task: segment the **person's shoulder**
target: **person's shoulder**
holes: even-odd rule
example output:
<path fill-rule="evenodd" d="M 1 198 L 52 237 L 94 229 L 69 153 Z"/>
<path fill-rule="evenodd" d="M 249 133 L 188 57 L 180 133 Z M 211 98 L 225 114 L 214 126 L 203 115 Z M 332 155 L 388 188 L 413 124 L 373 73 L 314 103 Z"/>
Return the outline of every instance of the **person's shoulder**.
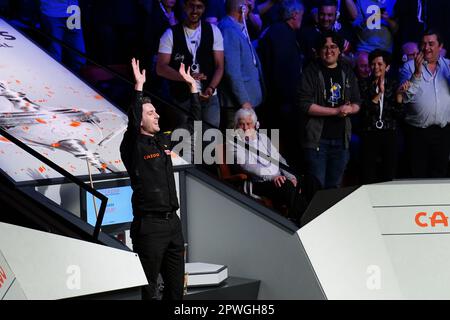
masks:
<path fill-rule="evenodd" d="M 303 27 L 302 27 L 300 31 L 301 34 L 304 35 L 314 33 L 318 33 L 318 32 L 317 28 L 313 25 L 307 25 Z"/>
<path fill-rule="evenodd" d="M 214 24 L 208 23 L 211 27 L 214 37 L 222 37 L 222 32 L 218 26 Z"/>
<path fill-rule="evenodd" d="M 232 22 L 233 22 L 228 16 L 224 16 L 219 22 L 218 25 L 219 29 L 230 28 L 232 26 Z"/>
<path fill-rule="evenodd" d="M 170 28 L 167 28 L 164 32 L 161 37 L 161 39 L 165 39 L 172 38 L 173 36 L 173 32 L 172 27 L 168 27 Z"/>
<path fill-rule="evenodd" d="M 210 25 L 214 33 L 215 32 L 220 32 L 220 27 L 219 29 L 218 25 L 207 22 L 204 22 L 209 25 Z"/>
<path fill-rule="evenodd" d="M 407 69 L 414 70 L 415 68 L 415 62 L 414 60 L 410 60 L 406 62 L 405 62 L 402 67 L 402 69 Z"/>
<path fill-rule="evenodd" d="M 450 67 L 450 59 L 448 59 L 443 57 L 439 58 L 441 59 L 441 62 L 442 60 L 444 64 L 448 67 Z"/>
<path fill-rule="evenodd" d="M 173 131 L 162 131 L 164 132 L 159 132 L 155 135 L 155 139 L 162 144 L 163 147 L 169 148 L 170 144 L 171 134 L 172 136 Z"/>
<path fill-rule="evenodd" d="M 304 73 L 307 74 L 316 73 L 317 75 L 320 70 L 320 66 L 318 61 L 314 60 L 310 62 L 309 62 L 305 68 L 304 69 Z"/>

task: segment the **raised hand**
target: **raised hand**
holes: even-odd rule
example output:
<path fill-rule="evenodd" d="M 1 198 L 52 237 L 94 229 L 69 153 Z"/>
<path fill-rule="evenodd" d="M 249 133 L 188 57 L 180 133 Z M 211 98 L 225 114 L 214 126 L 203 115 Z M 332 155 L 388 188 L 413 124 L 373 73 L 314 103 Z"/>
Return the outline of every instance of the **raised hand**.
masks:
<path fill-rule="evenodd" d="M 422 68 L 424 61 L 424 56 L 423 52 L 420 52 L 416 57 L 414 60 L 415 68 L 414 75 L 416 78 L 420 78 L 422 74 Z"/>
<path fill-rule="evenodd" d="M 146 72 L 144 68 L 141 73 L 140 69 L 139 60 L 132 58 L 131 64 L 132 62 L 132 67 L 136 85 L 135 87 L 136 89 L 141 91 L 143 86 L 146 81 Z"/>
<path fill-rule="evenodd" d="M 398 89 L 397 93 L 403 94 L 404 93 L 408 91 L 412 84 L 410 81 L 405 81 Z"/>
<path fill-rule="evenodd" d="M 198 93 L 199 91 L 198 89 L 196 80 L 193 78 L 190 72 L 190 66 L 186 72 L 184 63 L 181 63 L 180 65 L 179 72 L 182 77 L 187 84 L 188 84 L 190 88 L 192 93 Z"/>

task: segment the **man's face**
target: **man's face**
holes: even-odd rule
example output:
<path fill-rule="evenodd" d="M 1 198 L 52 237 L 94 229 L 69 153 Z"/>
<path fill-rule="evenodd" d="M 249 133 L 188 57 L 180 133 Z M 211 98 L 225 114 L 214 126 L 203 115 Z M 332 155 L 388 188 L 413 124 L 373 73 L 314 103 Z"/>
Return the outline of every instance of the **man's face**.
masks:
<path fill-rule="evenodd" d="M 340 54 L 340 50 L 337 44 L 333 43 L 333 41 L 331 37 L 327 37 L 329 38 L 326 38 L 326 42 L 322 48 L 320 50 L 320 57 L 323 62 L 326 66 L 331 66 L 337 63 Z"/>
<path fill-rule="evenodd" d="M 205 10 L 205 6 L 203 2 L 199 0 L 187 0 L 184 6 L 184 10 L 186 14 L 186 21 L 192 24 L 199 23 L 202 16 Z"/>
<path fill-rule="evenodd" d="M 319 25 L 322 30 L 331 30 L 336 20 L 336 14 L 337 8 L 334 6 L 322 6 L 319 10 L 318 18 L 319 22 Z"/>
<path fill-rule="evenodd" d="M 294 26 L 294 30 L 299 30 L 301 27 L 304 11 L 296 11 L 295 13 L 294 11 L 293 19 L 292 17 L 294 23 L 293 26 Z"/>
<path fill-rule="evenodd" d="M 384 77 L 387 71 L 388 66 L 386 64 L 383 58 L 384 57 L 379 56 L 381 57 L 377 57 L 372 61 L 371 66 L 372 71 L 373 75 L 377 78 Z"/>
<path fill-rule="evenodd" d="M 434 62 L 438 60 L 440 56 L 440 52 L 443 47 L 443 44 L 439 44 L 438 40 L 436 35 L 428 35 L 423 37 L 422 46 L 422 51 L 424 54 L 425 60 L 428 62 Z"/>
<path fill-rule="evenodd" d="M 403 45 L 402 50 L 407 59 L 407 61 L 414 60 L 419 52 L 419 51 L 418 47 L 416 43 L 411 42 Z"/>
<path fill-rule="evenodd" d="M 143 105 L 142 115 L 141 128 L 141 133 L 143 133 L 149 135 L 153 135 L 159 132 L 160 131 L 159 122 L 159 116 L 156 111 L 154 107 L 151 103 L 146 103 L 144 104 Z"/>
<path fill-rule="evenodd" d="M 254 130 L 255 129 L 255 125 L 253 121 L 251 116 L 246 116 L 248 117 L 241 117 L 238 122 L 238 129 L 240 129 L 246 132 L 250 130 Z"/>
<path fill-rule="evenodd" d="M 356 61 L 356 70 L 358 77 L 364 79 L 369 77 L 371 72 L 369 65 L 368 58 L 368 54 L 366 53 L 361 53 L 358 57 Z"/>

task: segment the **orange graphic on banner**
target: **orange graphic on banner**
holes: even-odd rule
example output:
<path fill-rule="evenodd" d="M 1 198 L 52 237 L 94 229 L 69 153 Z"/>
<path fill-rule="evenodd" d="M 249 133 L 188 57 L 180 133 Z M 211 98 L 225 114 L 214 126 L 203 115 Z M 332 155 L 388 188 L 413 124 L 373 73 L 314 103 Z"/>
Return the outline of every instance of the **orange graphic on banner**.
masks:
<path fill-rule="evenodd" d="M 6 273 L 2 267 L 0 265 L 0 289 L 1 289 L 4 283 L 7 279 L 7 277 Z"/>
<path fill-rule="evenodd" d="M 81 123 L 76 121 L 73 121 L 70 125 L 70 126 L 75 127 L 77 127 L 81 125 Z"/>
<path fill-rule="evenodd" d="M 48 123 L 44 120 L 40 118 L 39 118 L 34 119 L 39 123 L 43 124 L 47 124 Z"/>
<path fill-rule="evenodd" d="M 416 225 L 422 228 L 423 228 L 429 227 L 429 223 L 425 222 L 427 218 L 430 220 L 431 226 L 431 227 L 435 227 L 438 225 L 442 225 L 446 227 L 448 227 L 448 216 L 447 216 L 442 212 L 438 211 L 433 213 L 429 219 L 428 216 L 429 216 L 427 212 L 421 212 L 417 213 L 415 217 L 415 221 Z"/>

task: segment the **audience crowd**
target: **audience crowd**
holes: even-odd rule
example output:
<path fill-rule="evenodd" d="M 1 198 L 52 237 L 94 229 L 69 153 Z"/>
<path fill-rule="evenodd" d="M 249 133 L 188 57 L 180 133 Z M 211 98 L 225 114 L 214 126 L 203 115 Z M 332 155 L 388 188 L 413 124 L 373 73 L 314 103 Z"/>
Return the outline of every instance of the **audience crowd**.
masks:
<path fill-rule="evenodd" d="M 446 16 L 450 9 L 450 1 L 444 0 L 136 0 L 59 0 L 51 1 L 24 0 L 16 1 L 0 0 L 0 13 L 8 16 L 20 11 L 26 20 L 102 65 L 126 64 L 132 56 L 138 57 L 152 76 L 148 89 L 184 109 L 188 106 L 189 95 L 177 70 L 182 62 L 189 67 L 201 90 L 202 120 L 212 126 L 224 129 L 244 125 L 235 114 L 254 119 L 259 118 L 263 129 L 280 129 L 279 153 L 284 165 L 281 171 L 268 165 L 266 174 L 260 174 L 255 181 L 262 194 L 274 196 L 286 202 L 298 191 L 297 184 L 304 174 L 315 177 L 323 189 L 342 187 L 352 181 L 363 184 L 389 181 L 398 178 L 447 178 L 450 149 L 450 64 L 445 46 L 450 43 L 450 22 Z M 87 61 L 64 56 L 61 46 L 53 42 L 48 44 L 49 53 L 75 70 L 85 67 Z M 63 31 L 62 23 L 70 14 L 63 9 L 70 5 L 80 6 L 82 28 Z M 245 165 L 240 168 L 251 175 L 256 175 L 254 167 Z M 296 202 L 289 214 L 298 217 L 297 209 L 303 205 Z M 345 174 L 351 157 L 353 177 Z M 257 141 L 266 137 L 252 133 Z M 33 6 L 38 9 L 39 15 L 28 8 Z"/>

